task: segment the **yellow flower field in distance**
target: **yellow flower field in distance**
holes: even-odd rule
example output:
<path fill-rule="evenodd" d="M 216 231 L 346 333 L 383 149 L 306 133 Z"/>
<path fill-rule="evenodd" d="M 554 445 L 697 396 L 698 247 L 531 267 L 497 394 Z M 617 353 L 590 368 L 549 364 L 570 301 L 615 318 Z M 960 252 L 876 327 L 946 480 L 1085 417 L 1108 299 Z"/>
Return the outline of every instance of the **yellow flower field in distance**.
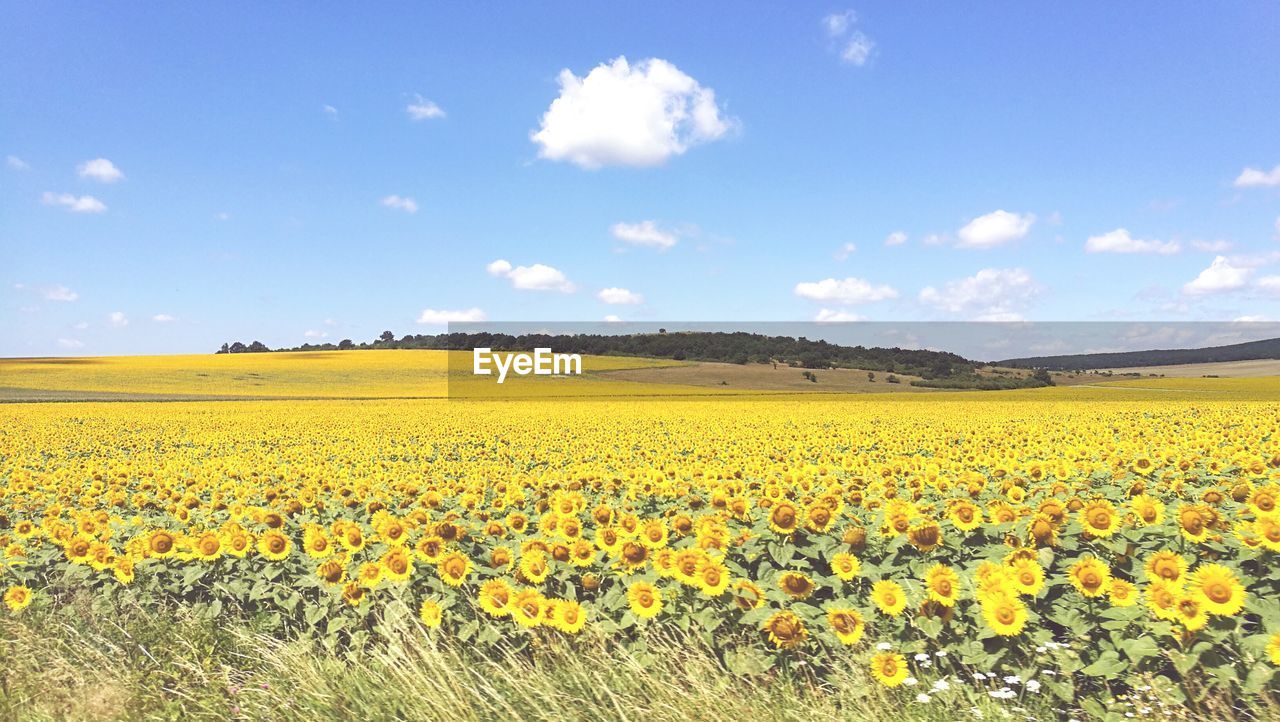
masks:
<path fill-rule="evenodd" d="M 1252 701 L 1275 692 L 1280 643 L 1280 384 L 1277 379 L 1146 379 L 1134 382 L 995 393 L 587 398 L 310 400 L 0 404 L 0 583 L 8 613 L 67 605 L 80 596 L 239 618 L 337 650 L 370 644 L 388 619 L 416 618 L 428 631 L 470 644 L 527 647 L 553 637 L 603 636 L 641 647 L 659 629 L 704 636 L 732 671 L 753 675 L 783 664 L 857 665 L 886 688 L 986 670 L 1031 679 L 1065 702 L 1148 687 L 1181 701 L 1211 694 Z M 126 370 L 136 392 L 229 394 L 256 372 L 270 388 L 319 396 L 339 385 L 389 395 L 422 377 L 443 383 L 428 354 L 352 352 L 310 360 L 271 355 L 219 358 L 205 365 L 223 375 L 197 382 L 185 360 L 134 359 L 28 372 L 37 382 L 106 390 Z M 604 390 L 645 385 L 581 379 Z M 312 360 L 311 375 L 285 376 Z"/>

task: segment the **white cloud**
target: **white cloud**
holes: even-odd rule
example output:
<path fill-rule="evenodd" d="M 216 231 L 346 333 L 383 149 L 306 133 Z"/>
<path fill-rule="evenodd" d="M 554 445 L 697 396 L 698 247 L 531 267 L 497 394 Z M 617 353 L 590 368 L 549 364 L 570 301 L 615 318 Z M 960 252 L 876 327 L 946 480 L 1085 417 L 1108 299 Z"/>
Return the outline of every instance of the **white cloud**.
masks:
<path fill-rule="evenodd" d="M 885 238 L 884 243 L 885 246 L 897 246 L 905 244 L 908 239 L 908 235 L 906 232 L 898 230 L 891 233 Z"/>
<path fill-rule="evenodd" d="M 643 295 L 636 293 L 624 288 L 611 287 L 601 290 L 596 296 L 606 304 L 615 305 L 635 305 L 643 303 Z"/>
<path fill-rule="evenodd" d="M 624 321 L 618 315 L 610 314 L 605 316 L 603 320 L 608 323 L 621 323 Z"/>
<path fill-rule="evenodd" d="M 40 294 L 45 300 L 65 302 L 71 302 L 75 301 L 79 298 L 78 293 L 62 285 L 55 285 L 40 289 Z"/>
<path fill-rule="evenodd" d="M 1259 315 L 1245 315 L 1237 317 L 1232 320 L 1233 323 L 1274 323 L 1274 320 L 1268 317 Z"/>
<path fill-rule="evenodd" d="M 326 338 L 330 335 L 327 332 L 314 330 L 308 330 L 303 333 L 304 337 L 308 338 L 321 339 Z"/>
<path fill-rule="evenodd" d="M 128 317 L 122 312 L 116 311 L 108 314 L 108 321 L 110 325 L 117 328 L 127 326 L 129 323 Z"/>
<path fill-rule="evenodd" d="M 1222 239 L 1217 239 L 1213 240 L 1193 240 L 1192 245 L 1195 249 L 1203 252 L 1220 253 L 1228 251 L 1232 248 L 1232 243 Z"/>
<path fill-rule="evenodd" d="M 1133 239 L 1127 229 L 1119 228 L 1104 234 L 1088 238 L 1085 244 L 1085 250 L 1090 253 L 1154 253 L 1167 255 L 1177 253 L 1180 249 L 1180 245 L 1175 241 L 1164 242 L 1156 240 Z"/>
<path fill-rule="evenodd" d="M 821 323 L 832 323 L 851 322 L 864 320 L 864 317 L 858 315 L 847 311 L 822 308 L 815 314 L 813 321 Z"/>
<path fill-rule="evenodd" d="M 659 228 L 654 220 L 647 220 L 637 223 L 615 223 L 610 229 L 611 233 L 617 240 L 634 245 L 653 247 L 663 250 L 668 249 L 676 245 L 679 237 L 676 232 Z"/>
<path fill-rule="evenodd" d="M 90 325 L 88 322 L 82 321 L 75 324 L 71 327 L 76 330 L 87 330 Z"/>
<path fill-rule="evenodd" d="M 82 178 L 94 180 L 105 183 L 113 183 L 125 178 L 124 174 L 109 160 L 104 158 L 98 158 L 81 163 L 77 168 L 78 175 Z"/>
<path fill-rule="evenodd" d="M 484 322 L 487 317 L 483 310 L 474 307 L 466 310 L 446 310 L 424 309 L 417 320 L 418 324 L 433 325 L 444 325 L 450 323 L 475 323 Z"/>
<path fill-rule="evenodd" d="M 846 243 L 841 246 L 841 248 L 833 255 L 836 261 L 845 261 L 851 255 L 857 251 L 857 246 L 853 243 Z"/>
<path fill-rule="evenodd" d="M 437 104 L 421 96 L 415 94 L 415 100 L 406 107 L 406 111 L 411 119 L 415 121 L 419 121 L 431 119 L 443 118 L 447 115 Z"/>
<path fill-rule="evenodd" d="M 811 300 L 833 302 L 848 305 L 872 302 L 896 298 L 900 295 L 895 289 L 887 285 L 876 286 L 863 279 L 851 277 L 840 280 L 829 278 L 816 282 L 800 282 L 793 288 L 796 295 Z"/>
<path fill-rule="evenodd" d="M 1025 237 L 1036 219 L 1034 214 L 1018 214 L 1001 210 L 997 210 L 991 213 L 975 218 L 958 231 L 959 239 L 957 246 L 963 248 L 974 248 L 983 249 L 995 247 Z"/>
<path fill-rule="evenodd" d="M 59 338 L 57 341 L 58 346 L 65 349 L 78 349 L 84 346 L 83 342 L 75 339 L 65 338 Z"/>
<path fill-rule="evenodd" d="M 1234 187 L 1273 187 L 1280 186 L 1280 165 L 1276 165 L 1270 172 L 1247 166 L 1233 182 Z"/>
<path fill-rule="evenodd" d="M 539 146 L 539 156 L 550 160 L 571 162 L 587 170 L 613 165 L 643 167 L 660 165 L 694 146 L 724 137 L 734 123 L 717 106 L 714 93 L 667 61 L 656 58 L 638 61 L 633 67 L 623 56 L 610 62 L 600 64 L 582 78 L 565 68 L 559 75 L 560 93 L 542 117 L 540 128 L 530 133 L 530 139 Z"/>
<path fill-rule="evenodd" d="M 214 219 L 220 221 L 226 221 L 230 219 L 231 215 L 227 212 L 224 211 L 214 214 Z"/>
<path fill-rule="evenodd" d="M 498 259 L 486 266 L 486 270 L 490 275 L 506 278 L 511 281 L 513 287 L 520 290 L 557 291 L 568 293 L 574 291 L 575 287 L 559 269 L 538 263 L 528 266 L 513 266 L 505 259 Z"/>
<path fill-rule="evenodd" d="M 322 112 L 327 116 L 336 118 L 340 114 L 337 108 L 331 105 L 326 104 L 322 106 Z"/>
<path fill-rule="evenodd" d="M 1276 238 L 1280 240 L 1280 216 L 1278 216 L 1275 221 L 1274 226 L 1276 233 Z"/>
<path fill-rule="evenodd" d="M 30 165 L 22 159 L 12 155 L 7 155 L 5 160 L 7 167 L 14 170 L 23 171 L 30 169 Z"/>
<path fill-rule="evenodd" d="M 971 315 L 976 321 L 1012 321 L 1022 319 L 1016 308 L 1028 302 L 1040 293 L 1042 289 L 1024 268 L 988 268 L 968 277 L 946 283 L 941 289 L 931 286 L 922 289 L 919 295 L 919 302 L 946 312 Z"/>
<path fill-rule="evenodd" d="M 1209 267 L 1205 269 L 1193 280 L 1183 285 L 1182 292 L 1188 295 L 1204 295 L 1235 290 L 1245 286 L 1252 269 L 1236 265 L 1226 257 L 1219 255 L 1213 261 Z"/>
<path fill-rule="evenodd" d="M 862 67 L 870 58 L 876 43 L 863 33 L 853 28 L 857 20 L 855 11 L 849 10 L 842 13 L 835 13 L 825 16 L 822 21 L 823 26 L 835 45 L 843 62 Z"/>
<path fill-rule="evenodd" d="M 77 196 L 67 193 L 56 194 L 51 192 L 44 192 L 41 198 L 42 204 L 53 206 L 61 206 L 74 213 L 101 213 L 107 211 L 107 206 L 95 197 L 88 195 Z"/>
<path fill-rule="evenodd" d="M 419 207 L 416 201 L 410 197 L 402 197 L 394 194 L 383 198 L 380 202 L 384 207 L 405 211 L 412 214 L 417 212 Z"/>
<path fill-rule="evenodd" d="M 158 323 L 169 323 L 178 321 L 178 318 L 169 314 L 160 313 L 152 316 L 152 321 Z"/>
<path fill-rule="evenodd" d="M 1275 276 L 1267 276 L 1258 279 L 1255 285 L 1262 291 L 1269 294 L 1280 296 L 1280 275 Z"/>

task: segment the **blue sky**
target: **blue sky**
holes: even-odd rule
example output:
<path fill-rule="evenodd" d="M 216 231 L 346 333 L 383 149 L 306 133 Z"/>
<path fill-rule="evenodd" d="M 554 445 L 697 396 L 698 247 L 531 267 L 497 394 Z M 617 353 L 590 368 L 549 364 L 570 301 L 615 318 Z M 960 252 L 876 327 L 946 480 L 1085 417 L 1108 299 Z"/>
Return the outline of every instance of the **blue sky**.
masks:
<path fill-rule="evenodd" d="M 1280 320 L 1280 7 L 1270 3 L 1125 5 L 688 3 L 319 6 L 296 4 L 170 5 L 6 2 L 0 8 L 0 157 L 0 355 L 205 352 L 233 339 L 283 345 L 438 331 L 440 320 L 563 321 L 1011 320 Z"/>

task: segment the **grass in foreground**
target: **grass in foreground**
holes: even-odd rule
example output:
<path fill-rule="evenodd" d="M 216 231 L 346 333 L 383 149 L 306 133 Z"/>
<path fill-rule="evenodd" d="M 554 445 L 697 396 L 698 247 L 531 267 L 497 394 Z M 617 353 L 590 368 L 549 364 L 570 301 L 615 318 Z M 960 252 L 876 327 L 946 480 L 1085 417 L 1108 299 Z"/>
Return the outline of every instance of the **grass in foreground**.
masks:
<path fill-rule="evenodd" d="M 0 719 L 185 719 L 638 720 L 852 720 L 1059 719 L 1050 698 L 1021 689 L 1013 699 L 997 699 L 988 693 L 1004 683 L 957 679 L 948 689 L 881 689 L 850 659 L 825 660 L 831 667 L 821 680 L 803 666 L 754 676 L 732 675 L 713 651 L 688 638 L 654 636 L 641 652 L 596 639 L 569 646 L 551 643 L 532 654 L 499 651 L 485 656 L 406 620 L 361 652 L 329 654 L 302 640 L 286 641 L 256 633 L 250 623 L 218 624 L 175 612 L 153 616 L 135 608 L 107 608 L 81 600 L 69 611 L 0 619 Z M 1193 714 L 1152 706 L 1165 719 L 1197 719 Z"/>

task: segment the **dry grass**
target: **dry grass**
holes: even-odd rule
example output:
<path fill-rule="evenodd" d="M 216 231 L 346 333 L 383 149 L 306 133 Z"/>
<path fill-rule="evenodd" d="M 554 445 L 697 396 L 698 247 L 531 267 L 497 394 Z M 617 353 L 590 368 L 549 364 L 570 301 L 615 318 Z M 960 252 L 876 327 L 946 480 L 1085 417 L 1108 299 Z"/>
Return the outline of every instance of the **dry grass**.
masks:
<path fill-rule="evenodd" d="M 912 386 L 910 382 L 920 377 L 898 374 L 901 383 L 887 383 L 888 373 L 874 372 L 874 380 L 868 379 L 868 371 L 851 369 L 811 370 L 817 379 L 814 383 L 802 375 L 807 370 L 780 365 L 752 363 L 742 364 L 696 362 L 683 365 L 601 372 L 599 376 L 617 380 L 651 384 L 676 385 L 740 390 L 752 390 L 818 393 L 889 393 L 893 392 L 926 393 L 939 390 Z"/>
<path fill-rule="evenodd" d="M 1226 378 L 1255 378 L 1280 376 L 1280 360 L 1274 359 L 1255 360 L 1141 367 L 1129 368 L 1101 369 L 1103 373 L 1108 372 L 1117 375 L 1138 373 L 1145 377 L 1154 374 L 1167 377 L 1184 378 L 1197 378 L 1211 376 Z"/>

